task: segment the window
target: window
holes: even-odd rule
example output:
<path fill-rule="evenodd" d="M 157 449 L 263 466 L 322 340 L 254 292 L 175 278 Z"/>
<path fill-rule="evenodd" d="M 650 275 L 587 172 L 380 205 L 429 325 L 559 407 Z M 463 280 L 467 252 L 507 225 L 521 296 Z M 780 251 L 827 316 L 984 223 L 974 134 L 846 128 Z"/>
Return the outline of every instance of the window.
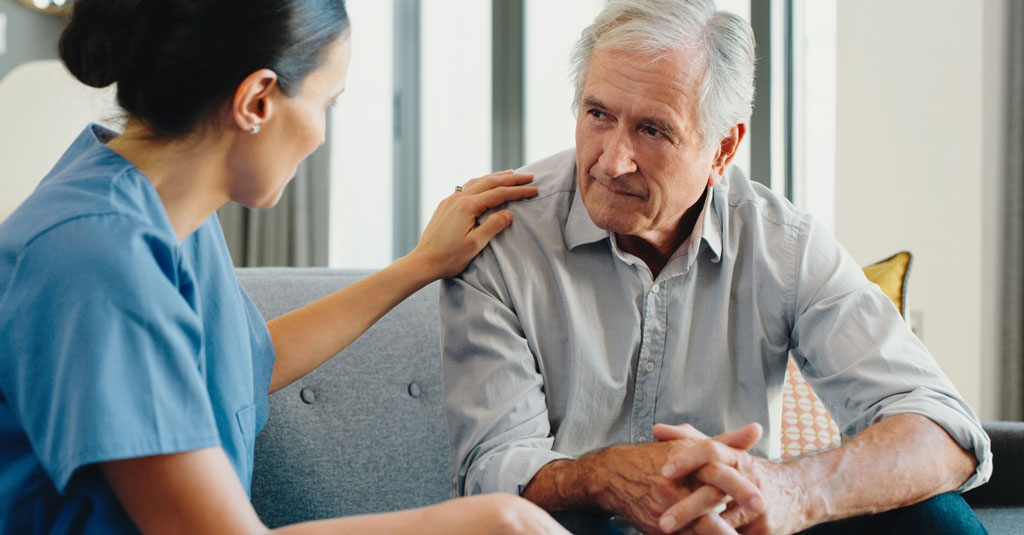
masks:
<path fill-rule="evenodd" d="M 394 11 L 392 1 L 349 2 L 348 8 L 352 23 L 353 51 L 345 91 L 332 112 L 329 141 L 331 150 L 330 179 L 329 265 L 333 267 L 360 268 L 380 268 L 392 262 L 392 183 L 394 118 L 393 107 L 393 25 Z"/>
<path fill-rule="evenodd" d="M 419 207 L 419 231 L 423 229 L 439 202 L 454 192 L 454 187 L 468 180 L 491 172 L 491 3 L 479 0 L 430 0 L 422 14 L 421 85 L 420 107 L 421 195 Z"/>
<path fill-rule="evenodd" d="M 794 0 L 792 24 L 794 28 L 792 58 L 793 72 L 792 171 L 793 175 L 791 197 L 797 206 L 809 212 L 830 231 L 834 231 L 835 219 L 836 136 L 836 16 L 837 8 L 835 0 Z"/>
<path fill-rule="evenodd" d="M 332 113 L 331 152 L 330 266 L 379 269 L 410 248 L 440 201 L 466 180 L 491 172 L 496 160 L 519 166 L 573 146 L 575 123 L 570 65 L 571 49 L 582 31 L 606 4 L 606 0 L 491 0 L 384 0 L 348 3 L 353 25 L 353 54 L 346 92 Z M 718 7 L 751 20 L 759 39 L 756 111 L 734 163 L 813 214 L 831 228 L 834 210 L 835 70 L 835 0 L 718 0 Z M 494 86 L 494 65 L 506 65 L 522 66 L 521 87 Z M 492 43 L 521 43 L 506 57 Z M 496 140 L 509 133 L 514 151 Z M 495 116 L 510 124 L 495 124 Z M 522 145 L 516 144 L 521 127 Z"/>
<path fill-rule="evenodd" d="M 571 80 L 570 59 L 573 46 L 582 32 L 606 4 L 606 0 L 563 0 L 556 2 L 541 0 L 526 0 L 524 4 L 525 24 L 524 35 L 524 132 L 525 162 L 533 161 L 574 146 L 575 117 L 572 111 L 574 88 Z"/>

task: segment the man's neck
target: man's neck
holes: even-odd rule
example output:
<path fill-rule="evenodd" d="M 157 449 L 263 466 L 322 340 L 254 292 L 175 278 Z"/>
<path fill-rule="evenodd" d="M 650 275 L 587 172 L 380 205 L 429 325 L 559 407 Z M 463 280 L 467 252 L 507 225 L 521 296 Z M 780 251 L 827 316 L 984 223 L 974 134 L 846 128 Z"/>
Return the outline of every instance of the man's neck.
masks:
<path fill-rule="evenodd" d="M 708 193 L 706 189 L 704 194 L 688 209 L 681 215 L 678 222 L 672 231 L 659 235 L 652 234 L 644 235 L 629 235 L 615 234 L 619 246 L 623 251 L 638 257 L 646 264 L 652 273 L 652 277 L 656 279 L 676 251 L 692 234 L 701 214 L 704 209 Z"/>

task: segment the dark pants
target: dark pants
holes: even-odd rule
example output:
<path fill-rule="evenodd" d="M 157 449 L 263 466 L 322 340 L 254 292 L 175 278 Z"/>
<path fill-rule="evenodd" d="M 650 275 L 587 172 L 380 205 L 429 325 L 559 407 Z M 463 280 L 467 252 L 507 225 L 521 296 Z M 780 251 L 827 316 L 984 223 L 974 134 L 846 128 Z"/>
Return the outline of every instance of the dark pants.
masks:
<path fill-rule="evenodd" d="M 804 531 L 802 535 L 852 535 L 856 534 L 887 535 L 907 534 L 966 535 L 987 534 L 986 530 L 970 507 L 959 494 L 949 493 L 939 495 L 918 504 L 877 514 L 851 518 L 817 526 Z"/>
<path fill-rule="evenodd" d="M 852 518 L 817 526 L 804 531 L 802 535 L 967 535 L 987 534 L 987 532 L 969 506 L 958 494 L 950 493 L 937 496 L 915 505 L 878 514 Z M 581 514 L 561 514 L 554 517 L 574 535 L 623 535 L 624 531 L 615 526 L 612 522 L 598 517 Z"/>

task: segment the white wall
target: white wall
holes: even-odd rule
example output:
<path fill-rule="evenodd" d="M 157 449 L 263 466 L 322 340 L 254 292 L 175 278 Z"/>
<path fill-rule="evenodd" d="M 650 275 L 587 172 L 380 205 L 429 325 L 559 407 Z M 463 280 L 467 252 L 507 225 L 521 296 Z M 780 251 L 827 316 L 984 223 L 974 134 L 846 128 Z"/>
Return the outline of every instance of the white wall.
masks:
<path fill-rule="evenodd" d="M 119 124 L 119 108 L 115 105 L 115 88 L 97 89 L 86 86 L 77 81 L 57 59 L 26 62 L 18 66 L 0 80 L 0 161 L 2 168 L 0 175 L 0 221 L 6 218 L 30 193 L 89 122 L 95 122 L 116 128 Z"/>
<path fill-rule="evenodd" d="M 998 309 L 998 215 L 1000 99 L 1003 32 L 1000 23 L 1004 0 L 963 1 L 959 0 L 840 0 L 838 7 L 837 66 L 836 235 L 862 265 L 906 248 L 914 254 L 908 301 L 912 313 L 920 314 L 923 340 L 966 399 L 985 420 L 998 416 L 998 377 L 995 320 Z"/>

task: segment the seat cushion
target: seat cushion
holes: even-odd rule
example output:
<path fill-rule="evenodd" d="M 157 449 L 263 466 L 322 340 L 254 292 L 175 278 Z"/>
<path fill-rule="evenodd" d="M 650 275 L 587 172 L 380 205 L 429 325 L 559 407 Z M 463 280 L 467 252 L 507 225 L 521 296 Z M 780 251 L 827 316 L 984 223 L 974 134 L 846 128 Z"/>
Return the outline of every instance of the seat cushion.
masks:
<path fill-rule="evenodd" d="M 411 508 L 444 501 L 452 494 L 448 477 L 449 449 L 442 405 L 438 301 L 438 288 L 435 282 L 400 304 L 345 350 L 313 372 L 270 396 L 269 422 L 256 440 L 252 501 L 263 522 L 272 528 L 308 520 Z M 258 268 L 238 270 L 240 280 L 267 320 L 308 303 L 356 281 L 370 273 L 304 268 Z"/>

